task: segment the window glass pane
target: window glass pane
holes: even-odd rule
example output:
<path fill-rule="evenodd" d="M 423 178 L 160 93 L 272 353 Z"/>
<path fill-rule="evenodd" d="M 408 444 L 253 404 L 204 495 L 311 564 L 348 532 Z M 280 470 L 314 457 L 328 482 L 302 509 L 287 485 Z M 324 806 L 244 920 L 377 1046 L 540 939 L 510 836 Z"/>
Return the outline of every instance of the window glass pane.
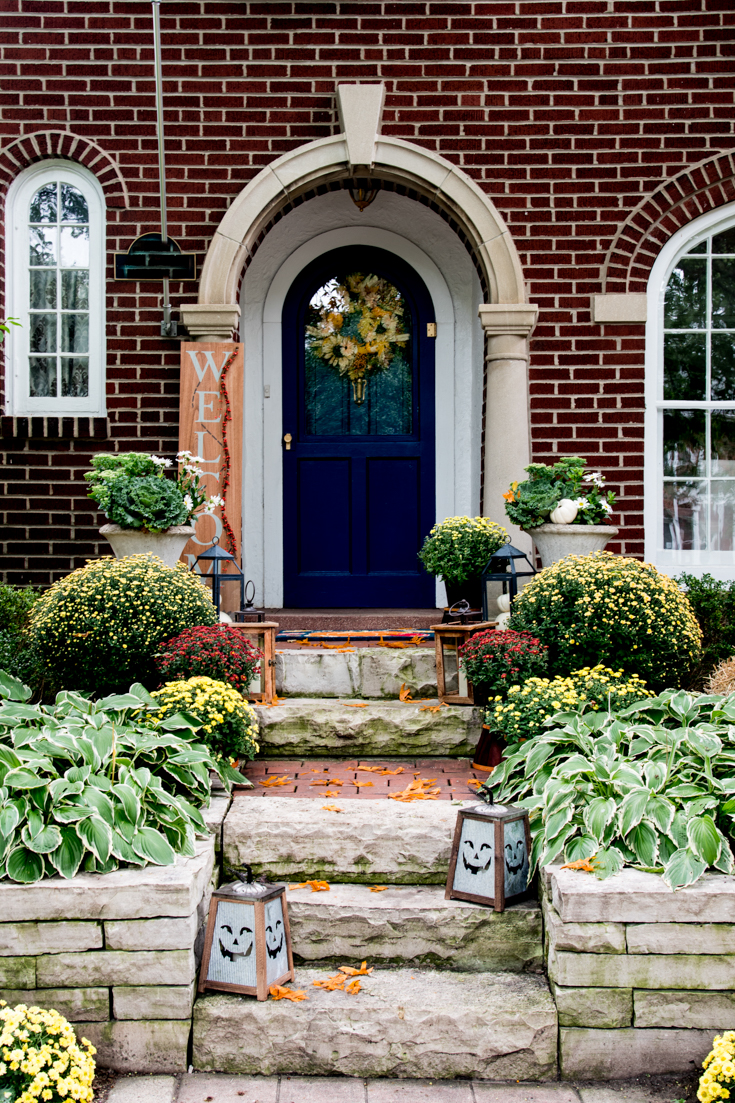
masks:
<path fill-rule="evenodd" d="M 61 184 L 61 222 L 89 222 L 87 202 L 81 192 L 76 188 L 67 184 Z"/>
<path fill-rule="evenodd" d="M 727 551 L 735 551 L 735 480 L 713 480 L 710 485 L 711 489 L 710 514 L 710 546 L 712 550 Z"/>
<path fill-rule="evenodd" d="M 56 357 L 29 357 L 30 397 L 57 397 Z"/>
<path fill-rule="evenodd" d="M 39 228 L 29 229 L 29 264 L 36 266 L 55 266 L 58 258 L 57 247 L 57 230 L 53 228 Z"/>
<path fill-rule="evenodd" d="M 730 259 L 712 259 L 712 328 L 735 328 L 735 258 Z"/>
<path fill-rule="evenodd" d="M 35 310 L 47 308 L 56 309 L 57 270 L 37 270 L 30 270 L 30 308 Z"/>
<path fill-rule="evenodd" d="M 735 410 L 713 410 L 711 414 L 711 475 L 718 475 L 735 476 Z"/>
<path fill-rule="evenodd" d="M 712 238 L 712 253 L 718 253 L 735 254 L 735 227 L 732 227 L 717 235 Z"/>
<path fill-rule="evenodd" d="M 706 399 L 706 334 L 677 334 L 667 333 L 664 339 L 664 399 L 670 400 L 697 401 Z"/>
<path fill-rule="evenodd" d="M 62 397 L 87 397 L 89 392 L 89 379 L 88 358 L 84 357 L 60 357 Z"/>
<path fill-rule="evenodd" d="M 61 240 L 60 261 L 62 267 L 79 267 L 84 268 L 89 266 L 89 228 L 85 226 L 70 226 L 61 228 L 60 235 Z"/>
<path fill-rule="evenodd" d="M 31 201 L 29 216 L 29 221 L 33 223 L 55 223 L 57 219 L 57 183 L 50 183 L 40 188 L 36 193 Z"/>
<path fill-rule="evenodd" d="M 705 457 L 705 421 L 706 415 L 704 410 L 665 410 L 664 415 L 664 476 L 683 477 L 706 474 Z"/>
<path fill-rule="evenodd" d="M 85 314 L 61 314 L 60 318 L 61 326 L 61 351 L 66 352 L 87 353 L 89 349 L 89 316 Z"/>
<path fill-rule="evenodd" d="M 696 246 L 688 251 L 689 254 L 698 254 L 707 252 L 707 241 L 705 238 L 705 241 L 701 242 Z"/>
<path fill-rule="evenodd" d="M 29 347 L 31 352 L 56 352 L 57 346 L 57 314 L 30 314 L 29 319 Z"/>
<path fill-rule="evenodd" d="M 663 500 L 664 524 L 664 548 L 672 550 L 701 550 L 706 548 L 706 482 L 676 483 L 665 482 Z"/>
<path fill-rule="evenodd" d="M 728 401 L 735 400 L 735 334 L 725 333 L 713 333 L 711 339 L 711 399 Z"/>
<path fill-rule="evenodd" d="M 707 264 L 706 260 L 684 258 L 678 262 L 669 280 L 666 291 L 664 308 L 666 328 L 683 329 L 691 329 L 704 328 L 706 323 L 706 276 Z"/>
<path fill-rule="evenodd" d="M 61 272 L 61 309 L 80 310 L 85 310 L 89 308 L 89 272 L 85 270 L 69 270 Z"/>

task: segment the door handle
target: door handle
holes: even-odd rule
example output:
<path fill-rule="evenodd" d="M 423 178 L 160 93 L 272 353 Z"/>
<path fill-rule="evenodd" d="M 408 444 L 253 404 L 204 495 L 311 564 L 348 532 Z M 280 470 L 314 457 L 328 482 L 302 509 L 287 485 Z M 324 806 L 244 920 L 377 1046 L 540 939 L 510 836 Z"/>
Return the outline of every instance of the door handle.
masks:
<path fill-rule="evenodd" d="M 286 433 L 283 438 L 283 442 L 286 451 L 291 450 L 292 436 L 290 433 Z"/>

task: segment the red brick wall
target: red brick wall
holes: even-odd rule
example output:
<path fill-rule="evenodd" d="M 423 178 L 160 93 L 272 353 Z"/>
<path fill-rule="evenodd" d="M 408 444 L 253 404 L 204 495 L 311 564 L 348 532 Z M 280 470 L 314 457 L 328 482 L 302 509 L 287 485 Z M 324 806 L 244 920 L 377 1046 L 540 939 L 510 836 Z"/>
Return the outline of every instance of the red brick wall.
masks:
<path fill-rule="evenodd" d="M 589 296 L 602 288 L 603 265 L 617 233 L 647 196 L 686 169 L 734 147 L 735 6 L 731 0 L 565 0 L 460 2 L 399 0 L 319 3 L 163 0 L 163 26 L 170 233 L 202 255 L 227 205 L 264 164 L 291 148 L 335 131 L 335 82 L 383 79 L 388 87 L 383 131 L 431 148 L 462 167 L 491 195 L 513 232 L 540 320 L 532 342 L 531 384 L 534 459 L 549 460 L 557 453 L 578 452 L 602 467 L 620 493 L 625 552 L 642 554 L 643 327 L 595 327 L 590 321 Z M 120 167 L 130 205 L 109 208 L 108 254 L 127 248 L 137 234 L 155 228 L 158 216 L 150 3 L 142 0 L 6 0 L 0 35 L 0 137 L 3 148 L 22 136 L 53 129 L 93 141 Z M 98 447 L 174 450 L 177 433 L 177 347 L 159 338 L 160 288 L 109 283 L 107 323 L 109 433 L 90 446 L 87 439 L 106 433 L 100 423 L 26 425 L 4 419 L 3 564 L 9 578 L 49 582 L 97 550 L 96 523 L 81 477 L 90 452 Z M 195 300 L 194 285 L 174 287 L 174 302 Z M 630 253 L 625 232 L 616 242 L 616 263 Z M 637 250 L 644 269 L 652 250 Z"/>

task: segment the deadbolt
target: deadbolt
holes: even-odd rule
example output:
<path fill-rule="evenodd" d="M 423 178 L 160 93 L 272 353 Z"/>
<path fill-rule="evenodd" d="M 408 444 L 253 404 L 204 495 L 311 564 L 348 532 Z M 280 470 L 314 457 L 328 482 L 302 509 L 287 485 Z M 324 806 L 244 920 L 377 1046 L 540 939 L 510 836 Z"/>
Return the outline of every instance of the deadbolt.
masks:
<path fill-rule="evenodd" d="M 283 438 L 283 442 L 287 451 L 291 449 L 292 437 L 291 433 L 286 433 Z"/>

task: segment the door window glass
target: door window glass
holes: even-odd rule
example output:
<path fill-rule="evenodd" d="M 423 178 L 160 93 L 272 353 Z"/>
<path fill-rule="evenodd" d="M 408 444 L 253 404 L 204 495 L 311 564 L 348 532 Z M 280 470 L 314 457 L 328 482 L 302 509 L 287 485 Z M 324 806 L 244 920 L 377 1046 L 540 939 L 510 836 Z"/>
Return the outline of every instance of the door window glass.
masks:
<path fill-rule="evenodd" d="M 413 431 L 413 357 L 410 310 L 400 290 L 388 281 L 368 272 L 337 273 L 318 288 L 309 301 L 304 334 L 305 360 L 304 384 L 305 431 L 307 435 L 330 436 L 410 435 Z"/>

